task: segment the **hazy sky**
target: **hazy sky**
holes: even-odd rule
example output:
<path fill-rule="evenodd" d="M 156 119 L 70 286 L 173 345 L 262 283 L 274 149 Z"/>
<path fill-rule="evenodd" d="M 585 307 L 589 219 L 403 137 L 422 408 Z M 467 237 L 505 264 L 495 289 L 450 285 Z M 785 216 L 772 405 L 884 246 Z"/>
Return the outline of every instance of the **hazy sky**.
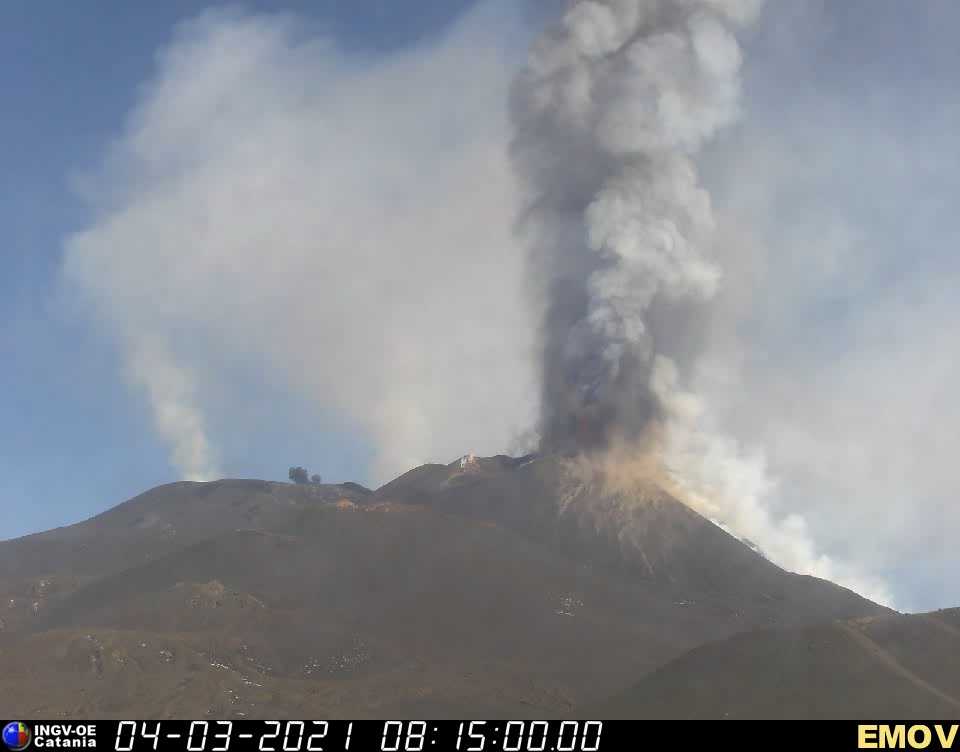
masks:
<path fill-rule="evenodd" d="M 535 376 L 520 243 L 512 234 L 518 191 L 508 163 L 507 92 L 540 17 L 562 2 L 378 2 L 212 5 L 197 2 L 99 3 L 96 15 L 66 2 L 6 2 L 0 8 L 0 170 L 0 503 L 9 537 L 83 519 L 153 485 L 193 473 L 283 479 L 288 465 L 303 464 L 328 478 L 376 482 L 416 462 L 511 448 L 536 414 Z M 960 516 L 952 470 L 960 445 L 957 218 L 960 54 L 954 41 L 960 9 L 952 0 L 812 2 L 769 2 L 758 25 L 744 35 L 743 117 L 702 155 L 701 167 L 719 217 L 724 282 L 712 332 L 691 387 L 710 402 L 716 422 L 762 475 L 763 505 L 778 520 L 800 515 L 817 550 L 884 584 L 903 609 L 960 604 Z"/>

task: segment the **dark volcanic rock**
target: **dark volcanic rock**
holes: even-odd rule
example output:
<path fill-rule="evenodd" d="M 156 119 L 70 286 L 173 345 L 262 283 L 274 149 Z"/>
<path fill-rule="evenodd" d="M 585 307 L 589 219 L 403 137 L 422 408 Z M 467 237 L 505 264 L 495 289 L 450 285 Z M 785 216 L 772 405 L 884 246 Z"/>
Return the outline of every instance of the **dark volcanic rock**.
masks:
<path fill-rule="evenodd" d="M 637 685 L 586 711 L 589 716 L 639 718 L 955 718 L 960 711 L 960 630 L 955 625 L 960 609 L 929 614 L 887 616 L 844 621 L 791 630 L 766 630 L 743 634 L 698 648 L 649 675 Z"/>
<path fill-rule="evenodd" d="M 418 468 L 373 493 L 353 484 L 306 486 L 243 480 L 173 484 L 154 489 L 84 523 L 0 544 L 1 695 L 15 716 L 235 717 L 437 715 L 561 716 L 603 701 L 698 646 L 763 626 L 800 626 L 823 620 L 876 616 L 887 611 L 844 589 L 815 579 L 788 574 L 662 492 L 643 499 L 609 498 L 588 485 L 572 485 L 560 459 L 493 457 Z"/>
<path fill-rule="evenodd" d="M 629 493 L 611 493 L 571 476 L 560 456 L 529 457 L 519 464 L 505 457 L 473 460 L 470 464 L 430 465 L 413 470 L 378 490 L 375 498 L 425 506 L 437 511 L 500 524 L 581 562 L 634 581 L 653 583 L 671 592 L 680 601 L 706 600 L 723 604 L 737 611 L 747 625 L 802 624 L 875 612 L 876 607 L 850 591 L 825 581 L 785 572 L 756 551 L 656 487 Z"/>

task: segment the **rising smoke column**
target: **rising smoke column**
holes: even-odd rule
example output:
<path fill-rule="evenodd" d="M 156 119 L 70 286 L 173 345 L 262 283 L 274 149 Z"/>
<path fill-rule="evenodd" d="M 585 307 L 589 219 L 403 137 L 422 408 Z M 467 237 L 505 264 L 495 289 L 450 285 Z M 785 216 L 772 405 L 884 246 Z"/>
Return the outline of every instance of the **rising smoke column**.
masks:
<path fill-rule="evenodd" d="M 650 384 L 654 359 L 676 333 L 669 321 L 684 318 L 683 309 L 698 306 L 713 296 L 722 275 L 709 254 L 714 225 L 710 198 L 700 185 L 693 158 L 708 140 L 738 116 L 741 52 L 732 31 L 751 22 L 759 11 L 761 0 L 580 0 L 572 3 L 559 23 L 545 33 L 535 46 L 512 92 L 511 111 L 516 131 L 512 149 L 514 161 L 531 194 L 522 226 L 530 238 L 530 273 L 542 301 L 542 438 L 545 449 L 561 450 L 599 448 L 615 437 L 634 439 L 661 410 Z"/>
<path fill-rule="evenodd" d="M 768 474 L 764 454 L 745 447 L 718 428 L 706 400 L 683 387 L 682 365 L 693 371 L 704 334 L 699 328 L 721 280 L 721 271 L 712 258 L 715 224 L 710 198 L 700 184 L 694 160 L 707 142 L 739 116 L 741 51 L 733 33 L 755 20 L 763 0 L 574 0 L 561 20 L 538 41 L 512 91 L 513 161 L 530 194 L 521 225 L 529 240 L 528 270 L 542 305 L 541 354 L 541 443 L 544 450 L 564 452 L 604 449 L 571 467 L 602 483 L 614 498 L 626 483 L 628 499 L 637 500 L 638 482 L 654 481 L 727 530 L 756 542 L 774 562 L 790 570 L 833 579 L 886 604 L 892 600 L 884 583 L 818 551 L 804 519 L 796 513 L 779 520 L 769 509 L 777 482 Z M 615 506 L 593 509 L 601 518 L 618 511 Z"/>

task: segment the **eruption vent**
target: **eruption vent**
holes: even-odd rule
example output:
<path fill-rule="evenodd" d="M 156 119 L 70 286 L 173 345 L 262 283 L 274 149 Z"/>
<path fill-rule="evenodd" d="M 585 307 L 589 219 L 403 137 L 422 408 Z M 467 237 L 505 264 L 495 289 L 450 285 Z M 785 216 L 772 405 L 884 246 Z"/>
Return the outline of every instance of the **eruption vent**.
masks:
<path fill-rule="evenodd" d="M 530 271 L 542 304 L 542 441 L 545 449 L 561 451 L 606 447 L 612 438 L 636 438 L 661 409 L 649 383 L 655 356 L 669 353 L 694 309 L 714 295 L 721 273 L 709 255 L 714 222 L 709 195 L 701 188 L 693 159 L 707 140 L 738 116 L 740 49 L 731 29 L 751 22 L 761 3 L 737 0 L 581 0 L 572 3 L 563 18 L 538 41 L 512 92 L 513 160 L 531 192 L 523 224 L 530 241 Z"/>

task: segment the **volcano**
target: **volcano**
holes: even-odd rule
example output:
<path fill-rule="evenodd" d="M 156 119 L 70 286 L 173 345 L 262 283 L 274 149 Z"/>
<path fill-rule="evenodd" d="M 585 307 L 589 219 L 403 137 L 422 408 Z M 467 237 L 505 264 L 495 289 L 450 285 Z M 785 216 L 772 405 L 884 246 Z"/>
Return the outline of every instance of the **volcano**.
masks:
<path fill-rule="evenodd" d="M 83 523 L 0 544 L 0 693 L 10 713 L 19 717 L 394 717 L 413 716 L 563 717 L 593 710 L 634 715 L 654 710 L 645 682 L 664 682 L 664 672 L 687 671 L 697 650 L 745 653 L 741 645 L 761 645 L 773 635 L 791 635 L 832 624 L 881 623 L 902 617 L 830 582 L 786 572 L 655 485 L 615 491 L 580 473 L 568 458 L 548 456 L 472 458 L 416 468 L 374 492 L 356 484 L 306 486 L 250 480 L 163 485 Z M 704 661 L 706 681 L 728 663 L 716 657 Z M 765 650 L 770 672 L 778 671 L 776 651 Z M 893 670 L 878 657 L 877 671 Z"/>

